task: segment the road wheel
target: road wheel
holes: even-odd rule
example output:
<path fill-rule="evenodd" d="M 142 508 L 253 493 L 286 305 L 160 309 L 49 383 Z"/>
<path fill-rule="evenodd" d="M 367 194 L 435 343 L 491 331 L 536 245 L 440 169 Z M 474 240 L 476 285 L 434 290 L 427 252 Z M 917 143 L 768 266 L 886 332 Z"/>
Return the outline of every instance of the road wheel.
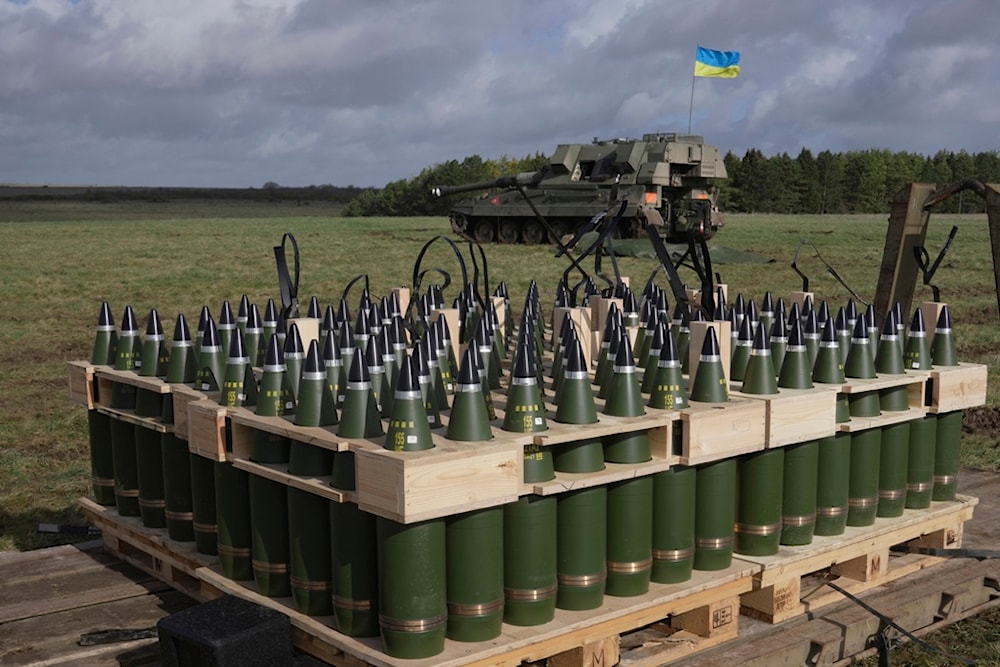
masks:
<path fill-rule="evenodd" d="M 491 220 L 479 220 L 474 223 L 474 237 L 477 242 L 484 244 L 494 242 L 496 236 L 494 224 Z"/>
<path fill-rule="evenodd" d="M 500 221 L 498 228 L 498 236 L 501 243 L 508 244 L 514 244 L 518 242 L 519 234 L 519 225 L 517 221 L 513 219 L 505 219 Z"/>
<path fill-rule="evenodd" d="M 526 244 L 535 245 L 541 244 L 546 242 L 548 235 L 541 223 L 537 221 L 530 221 L 525 227 L 523 231 L 523 237 Z"/>

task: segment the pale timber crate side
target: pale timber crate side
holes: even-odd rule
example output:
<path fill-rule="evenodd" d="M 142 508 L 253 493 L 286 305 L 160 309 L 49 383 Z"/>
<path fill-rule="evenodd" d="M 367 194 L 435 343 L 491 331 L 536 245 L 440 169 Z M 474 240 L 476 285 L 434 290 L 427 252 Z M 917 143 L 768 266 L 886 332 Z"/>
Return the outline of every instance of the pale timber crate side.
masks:
<path fill-rule="evenodd" d="M 929 413 L 943 413 L 985 405 L 987 392 L 987 380 L 988 366 L 979 364 L 961 363 L 954 367 L 934 367 L 930 372 L 931 398 Z"/>
<path fill-rule="evenodd" d="M 217 461 L 227 461 L 225 425 L 228 408 L 223 407 L 208 399 L 187 403 L 187 409 L 189 432 L 189 451 L 198 455 Z"/>
<path fill-rule="evenodd" d="M 161 433 L 171 433 L 174 429 L 174 425 L 164 423 L 156 418 L 139 416 L 132 411 L 110 408 L 99 405 L 95 409 L 100 412 L 118 420 L 155 431 Z"/>
<path fill-rule="evenodd" d="M 402 523 L 410 523 L 512 502 L 518 498 L 523 476 L 523 445 L 518 444 L 442 442 L 431 450 L 409 452 L 395 452 L 379 448 L 356 451 L 357 503 L 362 510 Z"/>
<path fill-rule="evenodd" d="M 233 463 L 234 467 L 279 483 L 283 485 L 305 491 L 338 503 L 349 502 L 356 502 L 356 494 L 352 491 L 341 490 L 331 486 L 331 475 L 319 476 L 306 476 L 290 474 L 286 463 L 274 464 L 264 464 L 241 458 L 234 458 Z"/>
<path fill-rule="evenodd" d="M 768 448 L 773 448 L 815 440 L 832 435 L 837 431 L 836 416 L 836 393 L 835 388 L 819 388 L 798 390 L 781 388 L 778 395 L 758 395 L 733 392 L 732 396 L 761 401 L 766 404 L 766 434 L 765 441 Z"/>
<path fill-rule="evenodd" d="M 336 435 L 337 426 L 321 427 L 311 427 L 301 426 L 294 423 L 294 415 L 278 416 L 260 416 L 245 408 L 231 408 L 228 413 L 231 431 L 233 456 L 237 458 L 250 458 L 254 431 L 263 431 L 332 451 L 346 451 L 352 441 Z"/>
<path fill-rule="evenodd" d="M 95 371 L 95 366 L 85 361 L 71 361 L 67 363 L 68 375 L 68 388 L 70 400 L 91 409 L 95 408 L 95 401 L 93 389 L 93 382 Z"/>
<path fill-rule="evenodd" d="M 741 398 L 733 398 L 727 402 L 719 404 L 691 402 L 690 407 L 681 410 L 682 451 L 680 457 L 680 464 L 689 465 L 713 461 L 764 449 L 766 429 L 766 411 L 764 402 Z"/>
<path fill-rule="evenodd" d="M 190 426 L 188 405 L 193 402 L 206 399 L 207 395 L 186 385 L 176 384 L 172 385 L 175 435 L 184 440 L 189 440 L 190 436 Z"/>

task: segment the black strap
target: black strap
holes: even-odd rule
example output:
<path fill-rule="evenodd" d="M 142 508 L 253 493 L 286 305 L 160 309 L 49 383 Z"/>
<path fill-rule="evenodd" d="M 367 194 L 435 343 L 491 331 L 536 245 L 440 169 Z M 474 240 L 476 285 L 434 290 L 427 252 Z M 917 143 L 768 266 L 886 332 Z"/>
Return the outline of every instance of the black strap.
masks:
<path fill-rule="evenodd" d="M 911 546 L 903 544 L 891 547 L 890 551 L 901 553 L 909 553 L 941 557 L 952 557 L 971 558 L 983 560 L 985 559 L 1000 558 L 1000 550 L 959 548 L 953 549 Z"/>
<path fill-rule="evenodd" d="M 829 581 L 826 585 L 837 591 L 879 619 L 879 631 L 870 639 L 879 652 L 879 666 L 890 666 L 889 653 L 893 643 L 887 632 L 890 628 L 897 631 L 926 650 L 944 656 L 950 660 L 972 667 L 976 667 L 976 662 L 963 657 L 954 655 L 924 641 L 854 595 Z"/>
<path fill-rule="evenodd" d="M 797 267 L 797 259 L 799 251 L 803 245 L 809 245 L 814 250 L 816 258 L 824 265 L 828 272 L 858 301 L 866 306 L 870 305 L 868 301 L 863 298 L 846 283 L 835 269 L 822 257 L 814 243 L 807 239 L 802 239 L 799 244 L 795 252 L 791 266 L 799 276 L 803 278 L 803 291 L 808 291 L 809 283 L 808 279 Z"/>
<path fill-rule="evenodd" d="M 299 250 L 294 235 L 287 231 L 282 238 L 281 245 L 274 247 L 274 253 L 277 266 L 279 288 L 282 305 L 282 312 L 286 320 L 298 316 L 298 291 L 300 275 Z M 294 281 L 290 278 L 285 249 L 285 241 L 290 241 L 293 249 L 294 267 Z"/>
<path fill-rule="evenodd" d="M 923 284 L 931 287 L 933 294 L 933 300 L 940 303 L 940 289 L 935 285 L 931 284 L 931 280 L 948 250 L 958 231 L 958 226 L 953 226 L 943 246 L 932 265 L 928 267 L 929 255 L 924 246 L 914 246 L 913 250 L 916 262 L 923 275 Z"/>

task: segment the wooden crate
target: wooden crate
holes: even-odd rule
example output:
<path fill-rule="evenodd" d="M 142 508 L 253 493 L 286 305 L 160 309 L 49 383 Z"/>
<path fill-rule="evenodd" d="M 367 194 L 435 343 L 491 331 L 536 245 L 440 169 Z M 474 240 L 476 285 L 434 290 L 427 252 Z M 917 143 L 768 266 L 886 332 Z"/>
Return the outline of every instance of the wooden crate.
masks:
<path fill-rule="evenodd" d="M 832 435 L 837 431 L 836 416 L 837 387 L 821 386 L 812 389 L 802 390 L 781 388 L 777 395 L 764 395 L 748 394 L 737 391 L 732 392 L 731 396 L 761 401 L 766 405 L 766 413 L 765 444 L 767 448 L 779 447 L 818 439 Z"/>
<path fill-rule="evenodd" d="M 955 502 L 934 502 L 929 509 L 907 510 L 901 518 L 877 518 L 873 526 L 847 527 L 844 534 L 837 536 L 816 536 L 810 545 L 791 547 L 782 545 L 774 556 L 750 556 L 736 553 L 735 558 L 758 566 L 759 570 L 754 576 L 754 590 L 741 597 L 742 613 L 773 623 L 780 622 L 815 610 L 831 602 L 843 599 L 842 595 L 825 586 L 825 581 L 832 580 L 844 589 L 856 594 L 928 566 L 941 559 L 915 555 L 890 557 L 890 547 L 908 542 L 916 546 L 923 546 L 955 548 L 961 545 L 963 523 L 971 518 L 978 499 L 961 495 Z"/>
<path fill-rule="evenodd" d="M 230 409 L 208 399 L 190 401 L 187 405 L 188 445 L 191 452 L 216 461 L 225 461 L 229 458 L 226 447 L 226 418 Z"/>
<path fill-rule="evenodd" d="M 190 403 L 208 398 L 208 394 L 195 389 L 187 385 L 177 384 L 171 385 L 173 395 L 174 421 L 175 433 L 177 437 L 188 441 L 190 437 L 190 428 L 189 411 L 188 407 Z"/>
<path fill-rule="evenodd" d="M 954 367 L 934 367 L 930 372 L 928 399 L 929 397 L 928 413 L 944 413 L 984 405 L 986 401 L 988 367 L 980 364 L 961 363 Z"/>
<path fill-rule="evenodd" d="M 766 433 L 766 404 L 762 401 L 736 397 L 725 403 L 705 403 L 691 402 L 689 407 L 681 410 L 682 451 L 678 461 L 685 466 L 714 461 L 764 449 Z"/>
<path fill-rule="evenodd" d="M 516 442 L 493 442 L 473 443 L 452 441 L 435 436 L 435 448 L 423 451 L 403 452 L 390 451 L 381 447 L 356 450 L 357 502 L 360 509 L 402 523 L 410 523 L 508 503 L 518 499 L 523 479 L 523 445 Z"/>
<path fill-rule="evenodd" d="M 86 361 L 67 361 L 69 398 L 73 402 L 84 406 L 92 410 L 96 403 L 94 393 L 94 378 L 97 367 Z"/>
<path fill-rule="evenodd" d="M 148 391 L 161 394 L 171 393 L 171 385 L 164 382 L 161 378 L 141 376 L 132 371 L 119 371 L 109 367 L 97 366 L 94 371 L 99 385 L 98 405 L 110 408 L 114 384 L 127 384 Z"/>

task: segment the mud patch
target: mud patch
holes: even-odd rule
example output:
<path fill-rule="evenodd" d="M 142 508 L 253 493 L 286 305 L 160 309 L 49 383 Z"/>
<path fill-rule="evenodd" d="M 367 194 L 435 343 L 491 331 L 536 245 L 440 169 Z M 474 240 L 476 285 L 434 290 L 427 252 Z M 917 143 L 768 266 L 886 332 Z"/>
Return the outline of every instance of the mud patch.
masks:
<path fill-rule="evenodd" d="M 991 406 L 982 406 L 964 410 L 962 426 L 963 432 L 995 436 L 1000 435 L 1000 408 Z"/>

